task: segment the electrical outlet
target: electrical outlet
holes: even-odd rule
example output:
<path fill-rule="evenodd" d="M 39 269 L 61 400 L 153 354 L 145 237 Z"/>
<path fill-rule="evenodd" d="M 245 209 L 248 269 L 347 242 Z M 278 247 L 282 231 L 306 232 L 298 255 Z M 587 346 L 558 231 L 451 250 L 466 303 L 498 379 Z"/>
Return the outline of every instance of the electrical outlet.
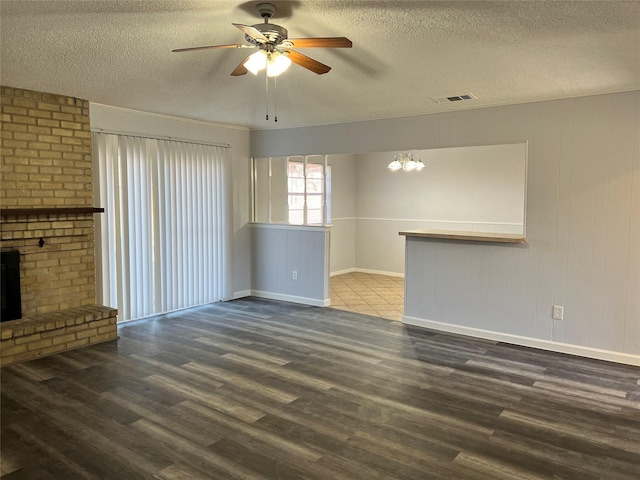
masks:
<path fill-rule="evenodd" d="M 298 272 L 296 271 L 292 271 L 292 280 L 297 280 L 298 278 Z"/>
<path fill-rule="evenodd" d="M 554 305 L 552 309 L 552 318 L 556 320 L 563 320 L 564 318 L 564 308 L 565 307 L 561 306 Z"/>

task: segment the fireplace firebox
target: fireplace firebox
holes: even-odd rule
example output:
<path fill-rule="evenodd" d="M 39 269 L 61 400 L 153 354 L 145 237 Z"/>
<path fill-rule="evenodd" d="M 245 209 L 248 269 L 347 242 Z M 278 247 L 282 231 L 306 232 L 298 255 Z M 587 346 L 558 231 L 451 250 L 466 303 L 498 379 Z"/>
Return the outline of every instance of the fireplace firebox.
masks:
<path fill-rule="evenodd" d="M 1 262 L 1 312 L 0 321 L 6 321 L 20 319 L 22 316 L 20 287 L 20 254 L 18 251 L 0 252 Z"/>

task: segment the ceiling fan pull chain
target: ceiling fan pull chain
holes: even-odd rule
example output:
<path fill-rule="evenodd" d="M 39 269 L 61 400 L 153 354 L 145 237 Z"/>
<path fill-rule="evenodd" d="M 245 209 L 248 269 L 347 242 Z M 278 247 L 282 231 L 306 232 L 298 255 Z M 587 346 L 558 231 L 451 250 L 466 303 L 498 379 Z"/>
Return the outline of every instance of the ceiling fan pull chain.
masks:
<path fill-rule="evenodd" d="M 269 111 L 268 92 L 268 79 L 267 70 L 265 67 L 265 90 L 266 110 L 266 119 L 268 122 L 269 118 Z"/>
<path fill-rule="evenodd" d="M 277 77 L 278 76 L 274 77 L 274 117 L 275 117 L 274 121 L 277 122 L 278 122 L 277 111 Z"/>

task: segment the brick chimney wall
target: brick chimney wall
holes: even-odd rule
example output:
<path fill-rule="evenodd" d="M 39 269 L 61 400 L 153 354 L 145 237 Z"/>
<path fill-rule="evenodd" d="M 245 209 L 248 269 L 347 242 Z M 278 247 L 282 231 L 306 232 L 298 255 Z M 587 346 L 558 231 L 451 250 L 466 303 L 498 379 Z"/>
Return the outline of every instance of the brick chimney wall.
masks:
<path fill-rule="evenodd" d="M 1 86 L 1 157 L 0 206 L 2 210 L 0 248 L 4 251 L 19 250 L 20 254 L 22 311 L 24 319 L 2 323 L 2 365 L 95 342 L 116 338 L 115 310 L 95 305 L 94 213 L 37 213 L 37 208 L 58 208 L 93 207 L 91 140 L 88 100 Z M 34 209 L 34 213 L 14 215 L 9 212 L 11 208 Z M 69 341 L 54 343 L 55 331 L 59 328 L 60 337 Z M 36 348 L 24 339 L 31 336 L 41 347 Z M 107 323 L 89 328 L 89 323 L 107 319 Z M 84 328 L 77 325 L 85 325 L 92 335 L 80 333 Z M 70 323 L 64 318 L 66 310 L 74 320 Z M 87 318 L 77 324 L 78 317 Z M 56 321 L 52 325 L 49 320 L 55 317 Z M 85 311 L 94 312 L 84 316 Z M 7 354 L 8 349 L 16 354 Z M 57 323 L 58 327 L 48 328 Z"/>

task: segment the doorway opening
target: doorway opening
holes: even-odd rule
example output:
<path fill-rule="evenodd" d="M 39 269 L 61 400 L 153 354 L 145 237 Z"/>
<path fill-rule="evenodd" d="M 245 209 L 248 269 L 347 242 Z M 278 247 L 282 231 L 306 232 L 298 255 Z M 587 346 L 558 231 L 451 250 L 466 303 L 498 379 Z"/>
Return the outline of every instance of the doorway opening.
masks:
<path fill-rule="evenodd" d="M 396 321 L 401 321 L 404 310 L 404 278 L 400 277 L 358 272 L 353 272 L 330 277 L 330 290 L 331 308 L 376 316 Z"/>

